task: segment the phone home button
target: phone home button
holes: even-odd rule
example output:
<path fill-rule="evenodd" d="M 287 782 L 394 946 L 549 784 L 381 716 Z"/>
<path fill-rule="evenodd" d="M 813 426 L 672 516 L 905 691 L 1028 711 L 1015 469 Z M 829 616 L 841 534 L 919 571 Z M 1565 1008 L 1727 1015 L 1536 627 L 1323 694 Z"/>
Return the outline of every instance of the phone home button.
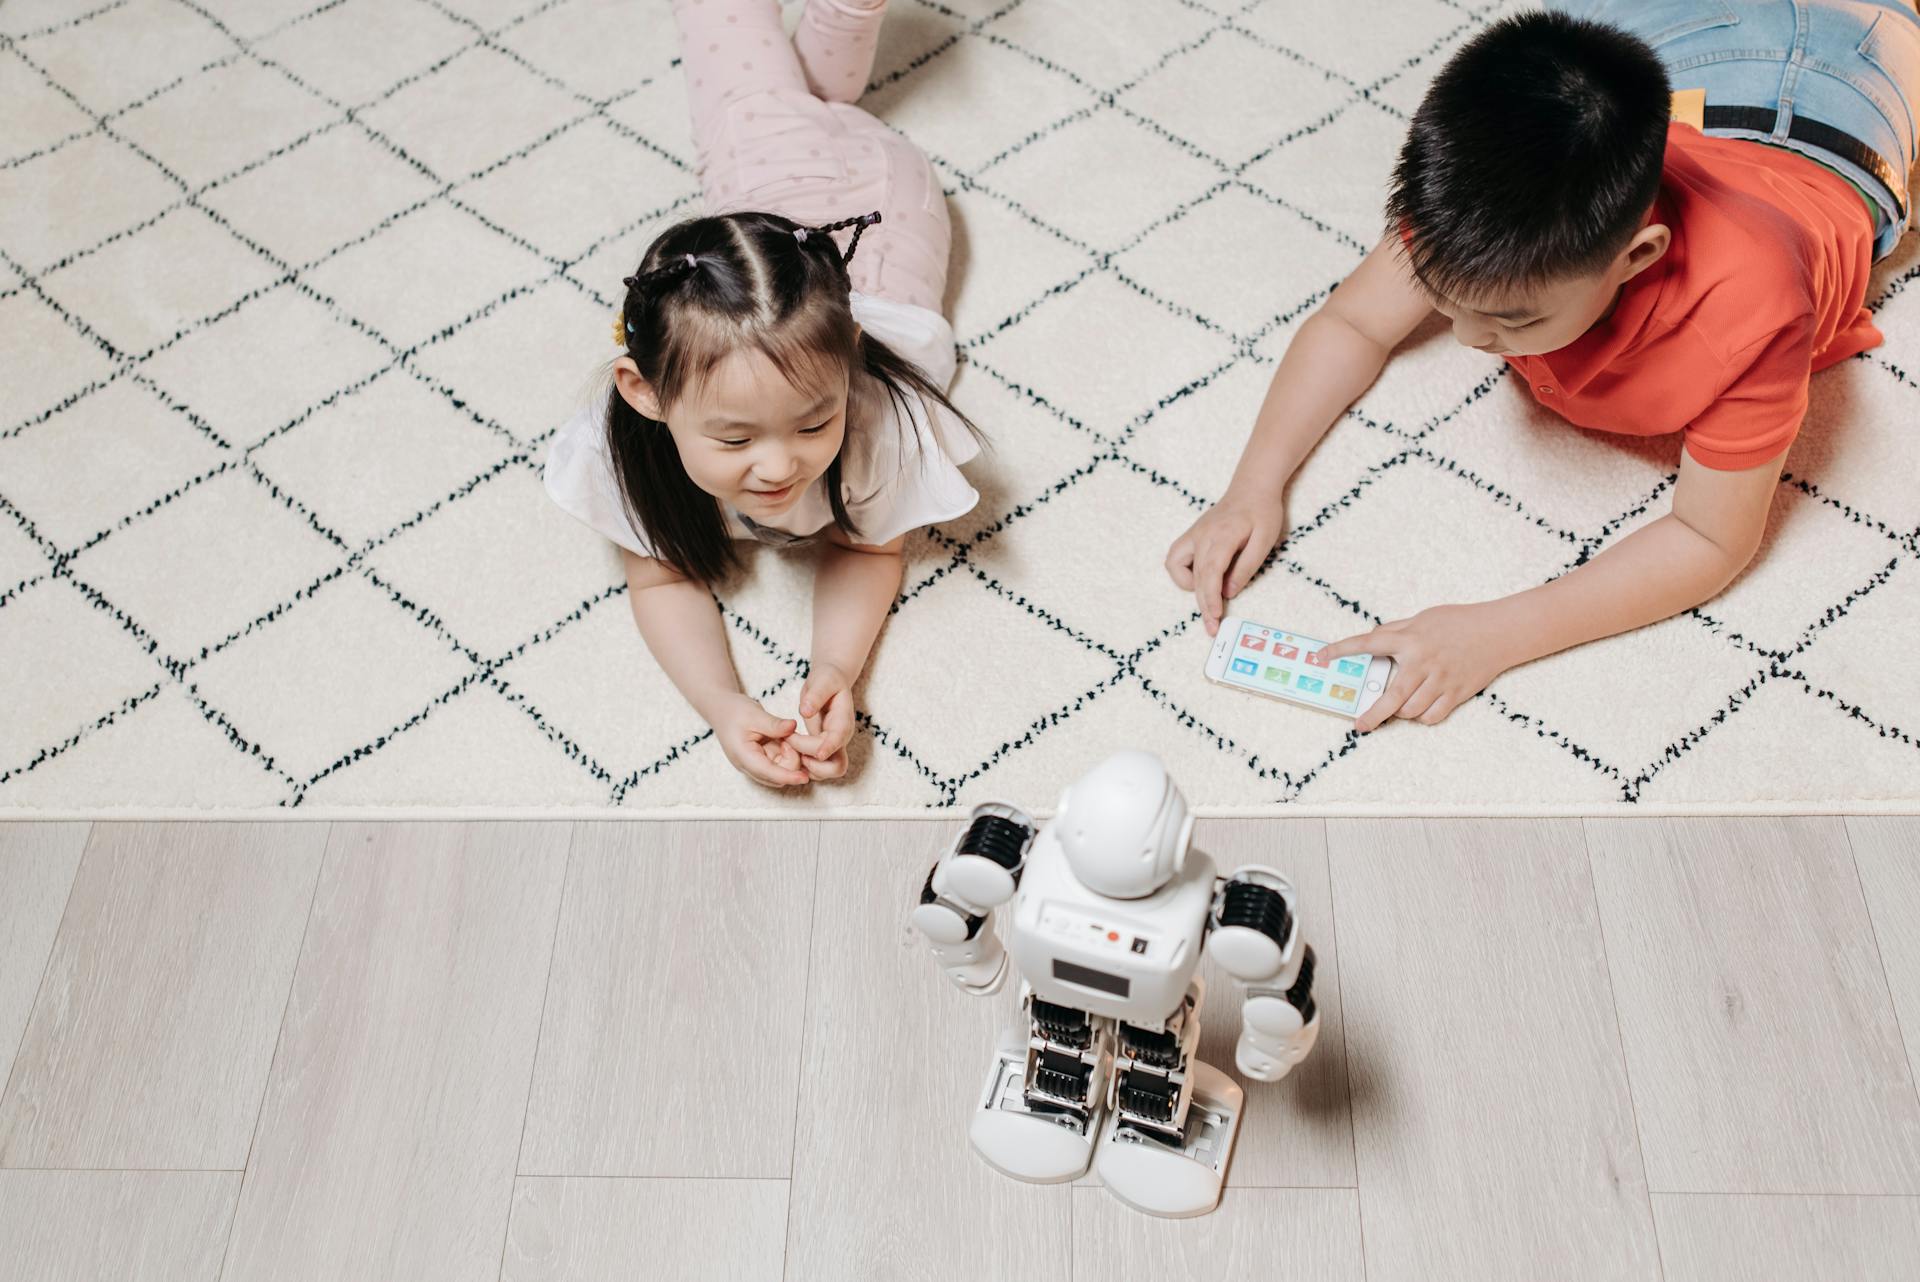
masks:
<path fill-rule="evenodd" d="M 1382 688 L 1382 683 L 1377 679 L 1373 679 L 1366 682 L 1366 689 L 1370 692 L 1379 692 Z"/>

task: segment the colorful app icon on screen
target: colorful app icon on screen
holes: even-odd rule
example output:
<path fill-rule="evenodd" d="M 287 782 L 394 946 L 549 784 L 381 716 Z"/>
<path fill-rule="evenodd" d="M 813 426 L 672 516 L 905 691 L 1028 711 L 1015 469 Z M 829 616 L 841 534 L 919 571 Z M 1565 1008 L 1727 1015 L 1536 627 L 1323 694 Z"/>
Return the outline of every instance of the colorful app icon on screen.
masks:
<path fill-rule="evenodd" d="M 1267 681 L 1284 686 L 1290 683 L 1291 672 L 1285 668 L 1269 666 L 1265 670 L 1264 676 Z"/>
<path fill-rule="evenodd" d="M 1298 646 L 1285 645 L 1276 640 L 1273 647 L 1273 653 L 1278 657 L 1284 659 L 1296 659 L 1299 654 Z"/>
<path fill-rule="evenodd" d="M 1338 670 L 1342 675 L 1358 677 L 1363 676 L 1367 666 L 1358 660 L 1350 659 L 1340 659 L 1337 664 Z"/>
<path fill-rule="evenodd" d="M 1246 675 L 1257 675 L 1259 671 L 1259 665 L 1254 661 L 1239 659 L 1232 660 L 1231 667 L 1234 672 Z"/>
<path fill-rule="evenodd" d="M 1324 682 L 1320 679 L 1311 677 L 1301 676 L 1296 681 L 1295 688 L 1301 692 L 1310 693 L 1321 693 L 1324 688 Z"/>
<path fill-rule="evenodd" d="M 1330 691 L 1330 696 L 1337 701 L 1350 702 L 1354 700 L 1357 693 L 1355 689 L 1335 684 Z"/>
<path fill-rule="evenodd" d="M 1265 639 L 1248 634 L 1243 634 L 1240 640 L 1241 647 L 1262 652 L 1265 648 Z"/>
<path fill-rule="evenodd" d="M 1320 651 L 1311 651 L 1305 657 L 1305 661 L 1308 665 L 1325 668 L 1329 666 L 1330 662 Z"/>

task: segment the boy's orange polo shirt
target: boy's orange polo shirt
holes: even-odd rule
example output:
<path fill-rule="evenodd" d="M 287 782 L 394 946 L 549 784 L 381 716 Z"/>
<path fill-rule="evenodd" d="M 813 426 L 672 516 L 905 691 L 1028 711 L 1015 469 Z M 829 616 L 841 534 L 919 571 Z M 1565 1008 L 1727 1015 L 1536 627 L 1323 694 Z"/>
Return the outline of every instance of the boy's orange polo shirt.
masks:
<path fill-rule="evenodd" d="M 1542 356 L 1507 358 L 1539 402 L 1581 427 L 1637 435 L 1683 432 L 1685 449 L 1700 463 L 1722 471 L 1749 468 L 1775 457 L 1793 441 L 1807 405 L 1809 375 L 1883 341 L 1862 303 L 1872 263 L 1873 225 L 1859 193 L 1839 175 L 1796 153 L 1748 141 L 1705 137 L 1687 124 L 1670 125 L 1662 184 L 1652 218 L 1672 228 L 1672 245 L 1662 259 L 1626 284 L 1611 316 L 1566 347 Z"/>

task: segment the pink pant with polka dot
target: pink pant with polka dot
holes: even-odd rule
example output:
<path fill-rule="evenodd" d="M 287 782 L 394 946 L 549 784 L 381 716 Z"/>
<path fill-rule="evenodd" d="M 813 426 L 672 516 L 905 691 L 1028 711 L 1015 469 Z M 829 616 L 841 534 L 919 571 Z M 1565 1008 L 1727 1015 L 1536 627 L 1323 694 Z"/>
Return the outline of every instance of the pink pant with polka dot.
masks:
<path fill-rule="evenodd" d="M 870 73 L 886 0 L 809 0 L 798 29 L 790 41 L 782 28 L 778 0 L 675 0 L 700 173 L 710 213 L 761 209 L 807 224 L 822 224 L 879 209 L 884 220 L 865 232 L 849 268 L 855 290 L 941 312 L 951 235 L 944 195 L 928 160 L 912 143 L 854 105 Z"/>

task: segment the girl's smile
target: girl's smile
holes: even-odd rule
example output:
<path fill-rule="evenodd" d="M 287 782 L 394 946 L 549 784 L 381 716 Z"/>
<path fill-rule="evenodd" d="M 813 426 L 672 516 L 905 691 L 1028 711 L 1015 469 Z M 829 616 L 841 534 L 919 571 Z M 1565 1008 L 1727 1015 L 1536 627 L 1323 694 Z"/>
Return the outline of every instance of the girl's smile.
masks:
<path fill-rule="evenodd" d="M 843 445 L 849 385 L 844 371 L 834 371 L 821 385 L 797 386 L 763 353 L 749 346 L 728 354 L 702 379 L 686 388 L 677 403 L 665 408 L 665 418 L 688 476 L 698 487 L 722 501 L 750 509 L 762 517 L 777 515 L 827 470 Z M 779 486 L 768 485 L 770 478 L 786 478 Z"/>

